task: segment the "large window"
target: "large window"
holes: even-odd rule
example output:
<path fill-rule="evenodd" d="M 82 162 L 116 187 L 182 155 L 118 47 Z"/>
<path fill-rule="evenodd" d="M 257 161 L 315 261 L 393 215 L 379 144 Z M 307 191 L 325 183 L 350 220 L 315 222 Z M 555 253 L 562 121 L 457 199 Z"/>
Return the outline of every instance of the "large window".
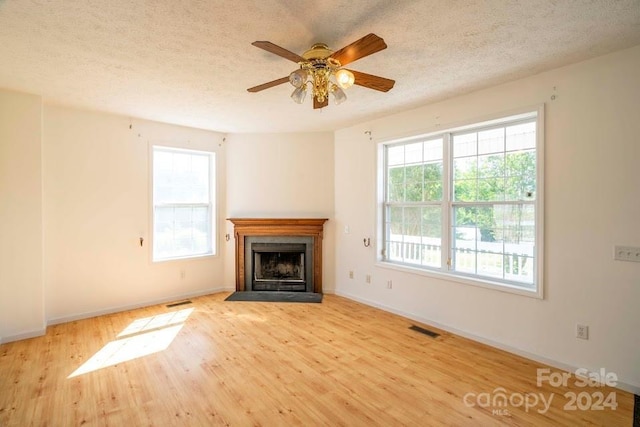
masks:
<path fill-rule="evenodd" d="M 215 212 L 214 208 L 215 192 L 214 178 L 215 174 L 215 154 L 210 152 L 191 151 L 158 146 L 153 146 L 153 261 L 159 261 L 173 259 L 211 255 L 215 253 L 214 236 Z"/>
<path fill-rule="evenodd" d="M 540 183 L 542 175 L 540 115 L 537 111 L 429 135 L 381 143 L 382 176 L 380 180 L 382 200 L 382 250 L 380 255 L 383 262 L 447 274 L 464 281 L 541 295 L 542 200 Z"/>

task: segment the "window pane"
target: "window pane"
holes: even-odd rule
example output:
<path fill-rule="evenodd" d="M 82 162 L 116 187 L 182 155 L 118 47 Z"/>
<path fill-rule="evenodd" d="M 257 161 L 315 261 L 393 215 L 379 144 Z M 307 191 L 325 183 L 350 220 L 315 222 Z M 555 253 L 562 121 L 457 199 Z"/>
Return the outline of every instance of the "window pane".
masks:
<path fill-rule="evenodd" d="M 536 196 L 535 187 L 535 183 L 531 183 L 529 177 L 519 176 L 511 177 L 505 179 L 505 200 L 510 201 L 530 200 L 534 200 Z"/>
<path fill-rule="evenodd" d="M 468 158 L 455 159 L 453 163 L 454 174 L 453 175 L 454 180 L 465 179 L 476 179 L 478 171 L 477 166 L 477 157 L 466 157 Z"/>
<path fill-rule="evenodd" d="M 422 228 L 421 232 L 422 240 L 421 264 L 433 267 L 441 267 L 442 261 L 442 241 L 441 237 L 442 231 L 442 219 L 440 206 L 431 206 L 429 207 L 423 207 L 421 212 Z"/>
<path fill-rule="evenodd" d="M 391 260 L 401 262 L 403 259 L 403 223 L 404 211 L 403 207 L 392 206 L 387 208 L 387 219 L 388 223 L 386 229 L 386 234 L 385 234 L 387 243 L 386 248 L 386 257 Z"/>
<path fill-rule="evenodd" d="M 505 212 L 504 222 L 505 236 L 505 240 L 512 245 L 525 245 L 528 247 L 532 246 L 533 239 L 535 234 L 535 209 L 533 205 L 510 205 Z M 524 253 L 534 254 L 529 252 L 533 248 L 525 249 L 524 247 L 519 250 Z"/>
<path fill-rule="evenodd" d="M 405 164 L 422 163 L 423 155 L 423 143 L 414 143 L 405 145 L 405 161 L 404 159 Z"/>
<path fill-rule="evenodd" d="M 423 190 L 424 170 L 424 166 L 420 164 L 421 165 L 409 166 L 405 167 L 405 200 L 415 202 L 423 200 Z"/>
<path fill-rule="evenodd" d="M 478 133 L 478 154 L 499 153 L 504 152 L 505 147 L 504 134 L 504 128 L 498 128 L 496 129 L 486 130 Z"/>
<path fill-rule="evenodd" d="M 421 207 L 404 207 L 403 212 L 403 218 L 404 220 L 402 242 L 403 240 L 402 253 L 403 262 L 414 264 L 420 264 L 421 254 Z"/>
<path fill-rule="evenodd" d="M 386 249 L 385 258 L 391 260 L 409 264 L 421 265 L 433 267 L 441 267 L 442 254 L 441 223 L 441 206 L 430 206 L 426 207 L 412 206 L 389 206 L 387 210 L 388 223 L 385 229 Z"/>
<path fill-rule="evenodd" d="M 387 162 L 388 166 L 392 166 L 404 164 L 404 145 L 398 145 L 396 146 L 387 147 Z"/>
<path fill-rule="evenodd" d="M 454 201 L 477 201 L 477 189 L 478 183 L 475 179 L 473 180 L 459 180 L 454 182 Z"/>
<path fill-rule="evenodd" d="M 454 200 L 459 201 L 473 201 L 477 200 L 477 157 L 466 157 L 468 158 L 455 159 L 453 163 L 454 195 Z"/>
<path fill-rule="evenodd" d="M 404 201 L 404 195 L 405 191 L 404 186 L 405 168 L 401 167 L 394 167 L 389 169 L 387 178 L 388 186 L 388 201 L 393 202 L 399 202 Z"/>
<path fill-rule="evenodd" d="M 505 266 L 505 279 L 521 283 L 527 285 L 528 288 L 533 288 L 535 266 L 533 257 L 523 256 L 516 253 L 506 253 L 504 262 Z"/>
<path fill-rule="evenodd" d="M 389 212 L 388 216 L 390 225 L 390 232 L 396 235 L 401 235 L 403 227 L 403 207 L 390 207 L 388 212 Z"/>
<path fill-rule="evenodd" d="M 502 238 L 500 234 L 503 222 L 500 207 L 496 207 L 478 206 L 470 207 L 455 207 L 453 223 L 454 229 L 454 236 L 465 241 L 491 242 L 500 241 Z"/>
<path fill-rule="evenodd" d="M 475 226 L 476 222 L 476 214 L 477 208 L 473 207 L 458 207 L 454 209 L 454 217 L 453 224 L 456 226 Z"/>
<path fill-rule="evenodd" d="M 494 212 L 494 207 L 481 206 L 481 207 L 476 208 L 476 226 L 478 227 L 480 234 L 480 240 L 484 242 L 491 242 L 495 241 L 495 230 L 496 222 Z"/>
<path fill-rule="evenodd" d="M 477 155 L 477 133 L 470 133 L 468 134 L 464 134 L 454 135 L 453 140 L 453 156 L 456 158 L 469 156 L 473 156 Z"/>
<path fill-rule="evenodd" d="M 426 162 L 441 161 L 443 157 L 443 138 L 437 139 L 424 142 L 424 151 L 423 160 Z"/>
<path fill-rule="evenodd" d="M 424 192 L 424 201 L 438 201 L 442 200 L 442 181 L 429 181 L 424 183 L 425 187 Z"/>
<path fill-rule="evenodd" d="M 534 200 L 536 191 L 536 159 L 535 152 L 531 151 L 521 151 L 517 152 L 507 153 L 506 158 L 506 196 L 507 200 Z"/>
<path fill-rule="evenodd" d="M 500 177 L 504 176 L 505 168 L 505 158 L 503 153 L 498 154 L 488 155 L 478 157 L 478 177 Z"/>
<path fill-rule="evenodd" d="M 443 180 L 442 162 L 438 163 L 424 164 L 424 186 L 423 201 L 438 201 L 442 200 L 442 178 Z"/>
<path fill-rule="evenodd" d="M 534 149 L 536 146 L 536 122 L 528 122 L 530 123 L 519 124 L 506 127 L 506 150 L 510 151 L 528 149 Z"/>
<path fill-rule="evenodd" d="M 480 251 L 477 255 L 477 272 L 479 275 L 493 277 L 503 279 L 503 257 L 502 253 L 497 253 L 485 251 Z"/>
<path fill-rule="evenodd" d="M 158 204 L 165 203 L 208 203 L 209 199 L 210 166 L 210 158 L 209 154 L 204 154 L 156 149 L 154 153 L 153 171 L 154 203 Z"/>
<path fill-rule="evenodd" d="M 452 264 L 452 268 L 456 271 L 464 273 L 476 274 L 476 253 L 474 250 L 466 249 L 465 246 L 457 246 L 453 248 Z"/>
<path fill-rule="evenodd" d="M 442 159 L 443 139 L 438 139 L 412 143 L 387 148 L 387 202 L 409 202 L 438 201 L 442 199 L 442 190 L 443 168 Z"/>
<path fill-rule="evenodd" d="M 404 217 L 403 234 L 406 236 L 421 236 L 421 207 L 404 207 Z"/>
<path fill-rule="evenodd" d="M 530 151 L 519 151 L 506 153 L 506 175 L 510 176 L 521 175 L 530 176 L 535 180 L 536 162 L 536 158 L 535 151 L 528 150 Z"/>
<path fill-rule="evenodd" d="M 156 207 L 154 211 L 156 218 L 154 225 L 154 258 L 161 259 L 189 256 L 196 254 L 205 254 L 211 252 L 210 225 L 211 221 L 208 207 Z"/>
<path fill-rule="evenodd" d="M 482 201 L 500 201 L 504 200 L 504 192 L 505 182 L 504 178 L 500 177 L 501 178 L 492 178 L 482 179 L 478 180 L 478 193 L 477 200 Z"/>

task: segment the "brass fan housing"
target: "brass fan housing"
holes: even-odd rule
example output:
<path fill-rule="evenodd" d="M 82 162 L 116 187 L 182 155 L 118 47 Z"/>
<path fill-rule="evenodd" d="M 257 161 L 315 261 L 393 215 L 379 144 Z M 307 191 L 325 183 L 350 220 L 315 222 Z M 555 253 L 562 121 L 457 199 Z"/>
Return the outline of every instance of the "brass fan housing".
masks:
<path fill-rule="evenodd" d="M 307 60 L 318 59 L 324 59 L 328 57 L 334 53 L 333 51 L 329 49 L 327 45 L 323 43 L 317 43 L 312 45 L 310 49 L 306 51 L 302 54 L 302 57 Z"/>

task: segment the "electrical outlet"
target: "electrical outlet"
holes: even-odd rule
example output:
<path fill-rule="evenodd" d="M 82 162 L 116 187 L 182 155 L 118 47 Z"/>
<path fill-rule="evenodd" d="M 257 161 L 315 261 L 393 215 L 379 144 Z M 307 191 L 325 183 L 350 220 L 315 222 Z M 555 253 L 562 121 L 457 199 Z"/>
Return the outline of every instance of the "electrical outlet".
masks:
<path fill-rule="evenodd" d="M 392 280 L 388 280 L 387 283 L 387 289 L 392 289 Z"/>
<path fill-rule="evenodd" d="M 367 284 L 370 284 L 371 282 L 371 277 L 370 275 L 366 275 L 366 276 L 365 280 Z"/>
<path fill-rule="evenodd" d="M 581 339 L 588 340 L 589 338 L 589 327 L 586 325 L 577 324 L 579 325 L 576 325 L 576 337 Z"/>
<path fill-rule="evenodd" d="M 349 271 L 349 278 L 352 279 L 354 278 L 354 273 L 353 271 Z"/>
<path fill-rule="evenodd" d="M 614 259 L 616 260 L 623 261 L 640 262 L 640 248 L 636 247 L 618 246 L 614 246 Z"/>

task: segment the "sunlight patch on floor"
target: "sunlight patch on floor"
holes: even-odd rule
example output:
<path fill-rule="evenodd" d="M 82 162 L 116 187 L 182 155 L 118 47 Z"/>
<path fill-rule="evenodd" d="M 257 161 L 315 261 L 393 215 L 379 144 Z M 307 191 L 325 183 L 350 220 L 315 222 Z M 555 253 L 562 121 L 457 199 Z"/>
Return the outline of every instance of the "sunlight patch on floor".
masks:
<path fill-rule="evenodd" d="M 194 309 L 190 308 L 177 311 L 135 320 L 120 333 L 117 337 L 121 337 L 155 329 L 162 328 L 176 324 L 184 323 Z"/>
<path fill-rule="evenodd" d="M 184 323 L 194 309 L 190 308 L 178 311 L 136 320 L 124 329 L 117 337 L 125 337 L 108 343 L 67 378 L 71 378 L 121 363 L 139 358 L 165 350 L 175 338 L 184 325 Z"/>

